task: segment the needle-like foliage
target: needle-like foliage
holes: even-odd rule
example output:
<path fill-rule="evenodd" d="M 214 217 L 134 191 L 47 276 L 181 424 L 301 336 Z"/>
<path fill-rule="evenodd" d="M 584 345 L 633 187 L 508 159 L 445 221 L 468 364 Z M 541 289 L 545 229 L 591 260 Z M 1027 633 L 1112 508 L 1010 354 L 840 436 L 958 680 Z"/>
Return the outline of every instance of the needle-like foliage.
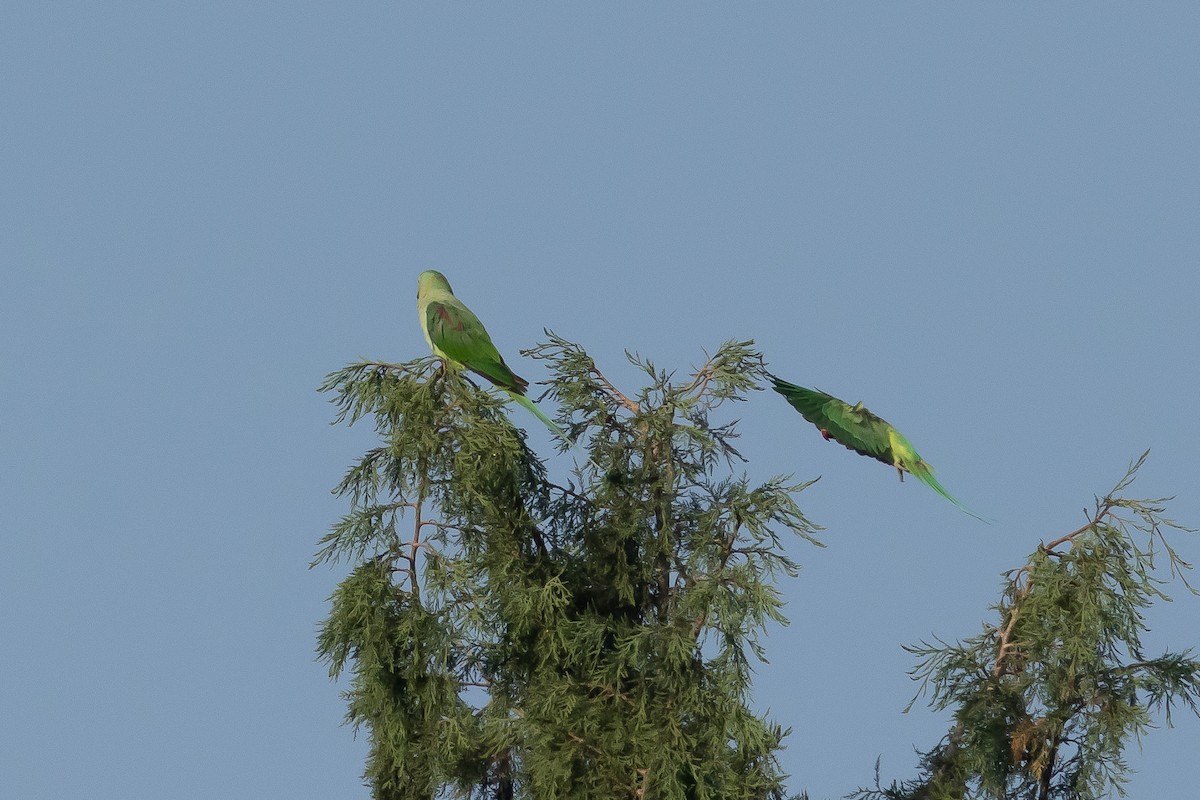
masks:
<path fill-rule="evenodd" d="M 503 410 L 504 401 L 430 359 L 397 364 L 362 362 L 330 375 L 322 389 L 333 393 L 340 422 L 372 418 L 381 442 L 353 465 L 336 491 L 350 500 L 350 510 L 322 541 L 316 562 L 349 561 L 352 571 L 338 587 L 319 637 L 319 652 L 335 677 L 350 674 L 348 721 L 367 730 L 371 746 L 366 776 L 376 798 L 578 798 L 751 799 L 783 797 L 783 779 L 776 758 L 785 731 L 747 707 L 752 660 L 763 656 L 760 636 L 769 622 L 784 622 L 774 580 L 796 572 L 779 536 L 792 533 L 817 543 L 793 496 L 805 487 L 778 478 L 756 486 L 735 471 L 734 426 L 710 423 L 710 412 L 752 390 L 764 372 L 750 342 L 726 344 L 682 381 L 637 358 L 650 383 L 632 399 L 615 388 L 580 348 L 548 333 L 549 342 L 525 354 L 546 361 L 552 374 L 549 394 L 562 404 L 558 423 L 586 448 L 587 459 L 572 479 L 556 482 Z"/>
<path fill-rule="evenodd" d="M 1180 705 L 1195 713 L 1200 695 L 1200 663 L 1189 650 L 1149 656 L 1142 649 L 1143 611 L 1157 600 L 1169 600 L 1163 588 L 1174 578 L 1190 590 L 1185 577 L 1189 567 L 1170 546 L 1168 534 L 1189 530 L 1163 516 L 1165 499 L 1131 499 L 1123 496 L 1146 457 L 1143 453 L 1111 493 L 1098 500 L 1085 525 L 1037 548 L 1024 566 L 1007 573 L 1002 598 L 994 608 L 998 618 L 978 635 L 958 643 L 935 641 L 908 648 L 920 659 L 913 673 L 936 709 L 953 709 L 954 725 L 940 744 L 924 755 L 922 775 L 914 780 L 858 792 L 857 797 L 896 800 L 941 800 L 965 798 L 1090 800 L 1121 791 L 1129 771 L 1122 752 L 1152 726 L 1154 712 L 1162 712 L 1169 724 L 1172 708 Z"/>

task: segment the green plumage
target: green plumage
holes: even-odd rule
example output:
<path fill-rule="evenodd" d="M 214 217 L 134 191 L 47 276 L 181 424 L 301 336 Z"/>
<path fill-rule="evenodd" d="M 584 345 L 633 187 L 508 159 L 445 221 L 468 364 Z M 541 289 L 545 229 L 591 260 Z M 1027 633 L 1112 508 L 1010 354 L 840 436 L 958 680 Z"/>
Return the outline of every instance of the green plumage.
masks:
<path fill-rule="evenodd" d="M 454 294 L 447 279 L 439 272 L 430 270 L 421 273 L 418 278 L 417 309 L 422 331 L 433 353 L 454 367 L 466 368 L 506 391 L 513 399 L 532 413 L 553 433 L 566 440 L 565 434 L 525 394 L 529 382 L 513 372 L 504 361 L 481 322 Z"/>
<path fill-rule="evenodd" d="M 770 375 L 775 391 L 780 394 L 807 420 L 816 426 L 826 440 L 833 440 L 854 451 L 896 468 L 902 481 L 905 472 L 909 472 L 965 512 L 981 520 L 986 520 L 963 505 L 946 490 L 934 476 L 931 466 L 923 460 L 909 441 L 885 420 L 866 409 L 861 402 L 851 405 L 826 393 L 798 386 Z"/>

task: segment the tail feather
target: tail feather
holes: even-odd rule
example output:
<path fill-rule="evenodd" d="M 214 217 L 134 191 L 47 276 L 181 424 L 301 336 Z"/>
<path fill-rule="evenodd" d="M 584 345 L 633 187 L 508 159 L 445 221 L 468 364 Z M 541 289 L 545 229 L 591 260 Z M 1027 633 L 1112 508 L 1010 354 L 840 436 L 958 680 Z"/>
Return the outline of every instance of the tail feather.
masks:
<path fill-rule="evenodd" d="M 969 515 L 987 524 L 991 524 L 991 521 L 973 511 L 964 505 L 947 491 L 934 476 L 930 467 L 921 460 L 908 471 L 944 498 Z"/>
<path fill-rule="evenodd" d="M 556 436 L 565 442 L 572 450 L 583 452 L 588 462 L 592 464 L 601 476 L 609 472 L 583 450 L 579 443 L 571 439 L 525 395 L 520 395 L 510 390 L 506 390 L 513 400 L 525 408 L 536 417 Z"/>
<path fill-rule="evenodd" d="M 510 390 L 506 390 L 510 397 L 520 405 L 525 408 L 536 417 L 556 436 L 570 444 L 573 444 L 563 431 L 526 396 L 522 394 L 518 394 Z"/>

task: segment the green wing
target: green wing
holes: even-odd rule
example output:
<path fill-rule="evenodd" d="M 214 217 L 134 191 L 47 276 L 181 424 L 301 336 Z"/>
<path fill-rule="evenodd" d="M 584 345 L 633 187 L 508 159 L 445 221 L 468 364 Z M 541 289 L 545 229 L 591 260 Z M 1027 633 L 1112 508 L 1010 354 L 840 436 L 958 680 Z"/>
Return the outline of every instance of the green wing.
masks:
<path fill-rule="evenodd" d="M 909 442 L 887 422 L 864 408 L 859 404 L 852 406 L 839 399 L 825 393 L 790 384 L 770 375 L 775 390 L 779 393 L 810 422 L 817 426 L 825 438 L 834 440 L 854 451 L 873 458 L 901 470 L 901 479 L 904 471 L 908 471 L 940 495 L 968 514 L 984 522 L 990 522 L 965 506 L 947 491 L 934 476 L 932 469 L 919 455 Z"/>
<path fill-rule="evenodd" d="M 807 420 L 817 427 L 825 438 L 834 440 L 853 451 L 878 460 L 890 466 L 895 465 L 889 432 L 892 427 L 884 420 L 859 405 L 853 406 L 826 393 L 801 387 L 771 376 L 773 388 L 785 398 Z"/>
<path fill-rule="evenodd" d="M 516 374 L 506 365 L 482 324 L 470 310 L 460 303 L 431 300 L 426 307 L 424 320 L 430 343 L 441 353 L 495 384 L 518 395 L 523 395 L 528 385 L 527 381 Z"/>

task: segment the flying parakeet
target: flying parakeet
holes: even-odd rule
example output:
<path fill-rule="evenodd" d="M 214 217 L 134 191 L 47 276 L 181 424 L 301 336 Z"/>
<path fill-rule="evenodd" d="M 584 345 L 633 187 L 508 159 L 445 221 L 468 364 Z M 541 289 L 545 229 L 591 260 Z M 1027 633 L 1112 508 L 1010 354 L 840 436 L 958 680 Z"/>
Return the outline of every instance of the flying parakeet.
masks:
<path fill-rule="evenodd" d="M 851 405 L 826 393 L 805 388 L 786 382 L 772 375 L 773 388 L 810 422 L 816 426 L 825 440 L 833 440 L 860 454 L 874 458 L 897 469 L 901 480 L 907 470 L 939 494 L 970 515 L 984 522 L 988 521 L 964 506 L 937 481 L 929 464 L 923 460 L 905 437 L 886 421 L 864 408 L 861 402 Z"/>
<path fill-rule="evenodd" d="M 449 283 L 442 273 L 430 270 L 422 272 L 418 277 L 417 309 L 424 336 L 433 353 L 454 367 L 465 368 L 479 375 L 507 392 L 514 400 L 532 413 L 557 436 L 566 440 L 565 434 L 525 394 L 529 382 L 516 374 L 506 365 L 479 319 L 454 295 Z"/>

